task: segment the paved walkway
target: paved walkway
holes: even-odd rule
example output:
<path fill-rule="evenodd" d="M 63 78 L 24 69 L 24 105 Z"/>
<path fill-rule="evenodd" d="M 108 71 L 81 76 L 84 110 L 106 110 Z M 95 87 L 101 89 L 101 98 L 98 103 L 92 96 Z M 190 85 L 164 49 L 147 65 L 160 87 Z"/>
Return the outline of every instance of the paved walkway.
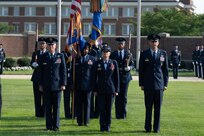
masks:
<path fill-rule="evenodd" d="M 169 80 L 172 81 L 185 81 L 189 82 L 187 81 L 192 82 L 204 82 L 204 80 L 201 79 L 196 77 L 180 77 L 177 79 L 173 79 L 171 76 Z M 31 75 L 1 75 L 1 78 L 4 79 L 31 79 Z M 133 80 L 138 80 L 138 76 L 133 76 Z"/>

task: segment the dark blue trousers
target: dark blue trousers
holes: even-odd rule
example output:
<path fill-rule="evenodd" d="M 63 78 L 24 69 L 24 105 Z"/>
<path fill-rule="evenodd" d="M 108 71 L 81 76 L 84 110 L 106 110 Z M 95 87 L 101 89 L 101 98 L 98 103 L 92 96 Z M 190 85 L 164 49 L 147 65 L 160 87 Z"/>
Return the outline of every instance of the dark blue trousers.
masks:
<path fill-rule="evenodd" d="M 121 81 L 120 86 L 120 92 L 119 92 L 117 97 L 116 95 L 115 102 L 116 118 L 118 119 L 122 119 L 126 118 L 127 111 L 126 107 L 127 103 L 127 95 L 129 83 L 130 82 L 126 83 L 122 83 Z"/>
<path fill-rule="evenodd" d="M 33 89 L 34 97 L 35 111 L 35 116 L 38 117 L 44 117 L 45 113 L 45 107 L 44 100 L 44 96 L 43 92 L 39 91 L 39 84 L 37 82 L 33 82 Z"/>
<path fill-rule="evenodd" d="M 59 128 L 60 118 L 60 107 L 61 95 L 61 91 L 59 91 L 45 90 L 45 99 L 46 97 L 45 101 L 46 117 L 46 128 L 48 129 L 52 129 Z"/>
<path fill-rule="evenodd" d="M 173 68 L 172 66 L 173 70 L 173 78 L 176 79 L 178 78 L 178 65 L 177 64 L 173 64 Z"/>
<path fill-rule="evenodd" d="M 160 129 L 160 115 L 161 107 L 163 96 L 163 90 L 146 90 L 144 91 L 145 101 L 146 112 L 145 123 L 145 130 L 148 132 L 150 132 L 152 128 L 152 122 L 151 124 L 152 118 L 152 109 L 154 106 L 154 121 L 153 128 L 155 132 L 158 132 Z"/>
<path fill-rule="evenodd" d="M 63 91 L 64 101 L 64 110 L 65 118 L 71 118 L 71 107 L 70 109 L 71 105 L 70 107 L 71 103 L 70 101 L 71 101 L 70 97 L 71 91 L 71 87 L 72 86 L 68 85 L 67 84 L 66 89 L 67 90 Z"/>
<path fill-rule="evenodd" d="M 90 110 L 91 96 L 92 92 L 89 90 L 77 90 L 76 93 L 77 111 L 77 123 L 80 125 L 84 124 L 85 125 L 89 124 L 90 116 Z"/>
<path fill-rule="evenodd" d="M 111 119 L 111 112 L 112 106 L 114 99 L 114 94 L 99 94 L 98 97 L 99 107 L 100 123 L 100 130 L 103 131 L 110 131 Z"/>

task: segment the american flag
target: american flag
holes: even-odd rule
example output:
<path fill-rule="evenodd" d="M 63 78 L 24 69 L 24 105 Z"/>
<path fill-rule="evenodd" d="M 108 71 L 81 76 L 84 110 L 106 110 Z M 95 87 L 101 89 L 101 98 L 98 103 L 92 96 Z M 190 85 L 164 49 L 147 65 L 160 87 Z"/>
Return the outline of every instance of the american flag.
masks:
<path fill-rule="evenodd" d="M 85 43 L 85 41 L 83 37 L 82 38 L 81 25 L 81 0 L 72 0 L 71 8 L 70 17 L 70 24 L 67 34 L 68 39 L 67 43 L 68 41 L 68 46 L 75 44 L 77 42 L 79 42 L 80 46 L 80 48 L 84 48 L 83 47 Z"/>

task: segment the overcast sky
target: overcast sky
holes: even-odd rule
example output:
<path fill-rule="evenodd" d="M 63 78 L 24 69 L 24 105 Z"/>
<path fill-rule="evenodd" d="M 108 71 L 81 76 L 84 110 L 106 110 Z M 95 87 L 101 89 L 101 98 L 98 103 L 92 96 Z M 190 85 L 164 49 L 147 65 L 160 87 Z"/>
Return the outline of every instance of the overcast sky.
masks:
<path fill-rule="evenodd" d="M 204 5 L 203 7 L 204 3 L 204 0 L 193 0 L 195 7 L 196 5 L 195 13 L 202 14 L 204 14 Z"/>

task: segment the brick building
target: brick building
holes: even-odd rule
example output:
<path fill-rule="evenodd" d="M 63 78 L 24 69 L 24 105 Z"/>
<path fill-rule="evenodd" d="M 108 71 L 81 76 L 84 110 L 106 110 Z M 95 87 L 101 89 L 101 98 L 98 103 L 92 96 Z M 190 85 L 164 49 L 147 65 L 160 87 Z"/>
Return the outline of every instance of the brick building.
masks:
<path fill-rule="evenodd" d="M 14 29 L 11 33 L 17 33 L 15 34 L 22 33 L 32 31 L 36 31 L 36 24 L 38 24 L 39 33 L 49 35 L 57 35 L 57 10 L 58 0 L 0 0 L 0 23 L 5 23 L 14 27 Z M 137 6 L 137 0 L 108 0 L 108 11 L 103 14 L 103 22 L 102 31 L 104 36 L 113 36 L 122 35 L 124 36 L 129 34 L 129 31 L 133 31 L 137 30 L 133 26 L 128 20 L 136 20 Z M 167 9 L 171 8 L 188 10 L 189 12 L 193 12 L 195 8 L 192 0 L 142 0 L 142 12 L 153 12 L 159 9 Z M 82 5 L 82 23 L 83 35 L 89 35 L 91 31 L 92 19 L 92 13 L 90 13 L 90 5 L 89 0 L 83 0 Z M 62 28 L 61 33 L 62 35 L 66 35 L 68 30 L 71 0 L 62 0 L 62 19 L 61 24 Z"/>

